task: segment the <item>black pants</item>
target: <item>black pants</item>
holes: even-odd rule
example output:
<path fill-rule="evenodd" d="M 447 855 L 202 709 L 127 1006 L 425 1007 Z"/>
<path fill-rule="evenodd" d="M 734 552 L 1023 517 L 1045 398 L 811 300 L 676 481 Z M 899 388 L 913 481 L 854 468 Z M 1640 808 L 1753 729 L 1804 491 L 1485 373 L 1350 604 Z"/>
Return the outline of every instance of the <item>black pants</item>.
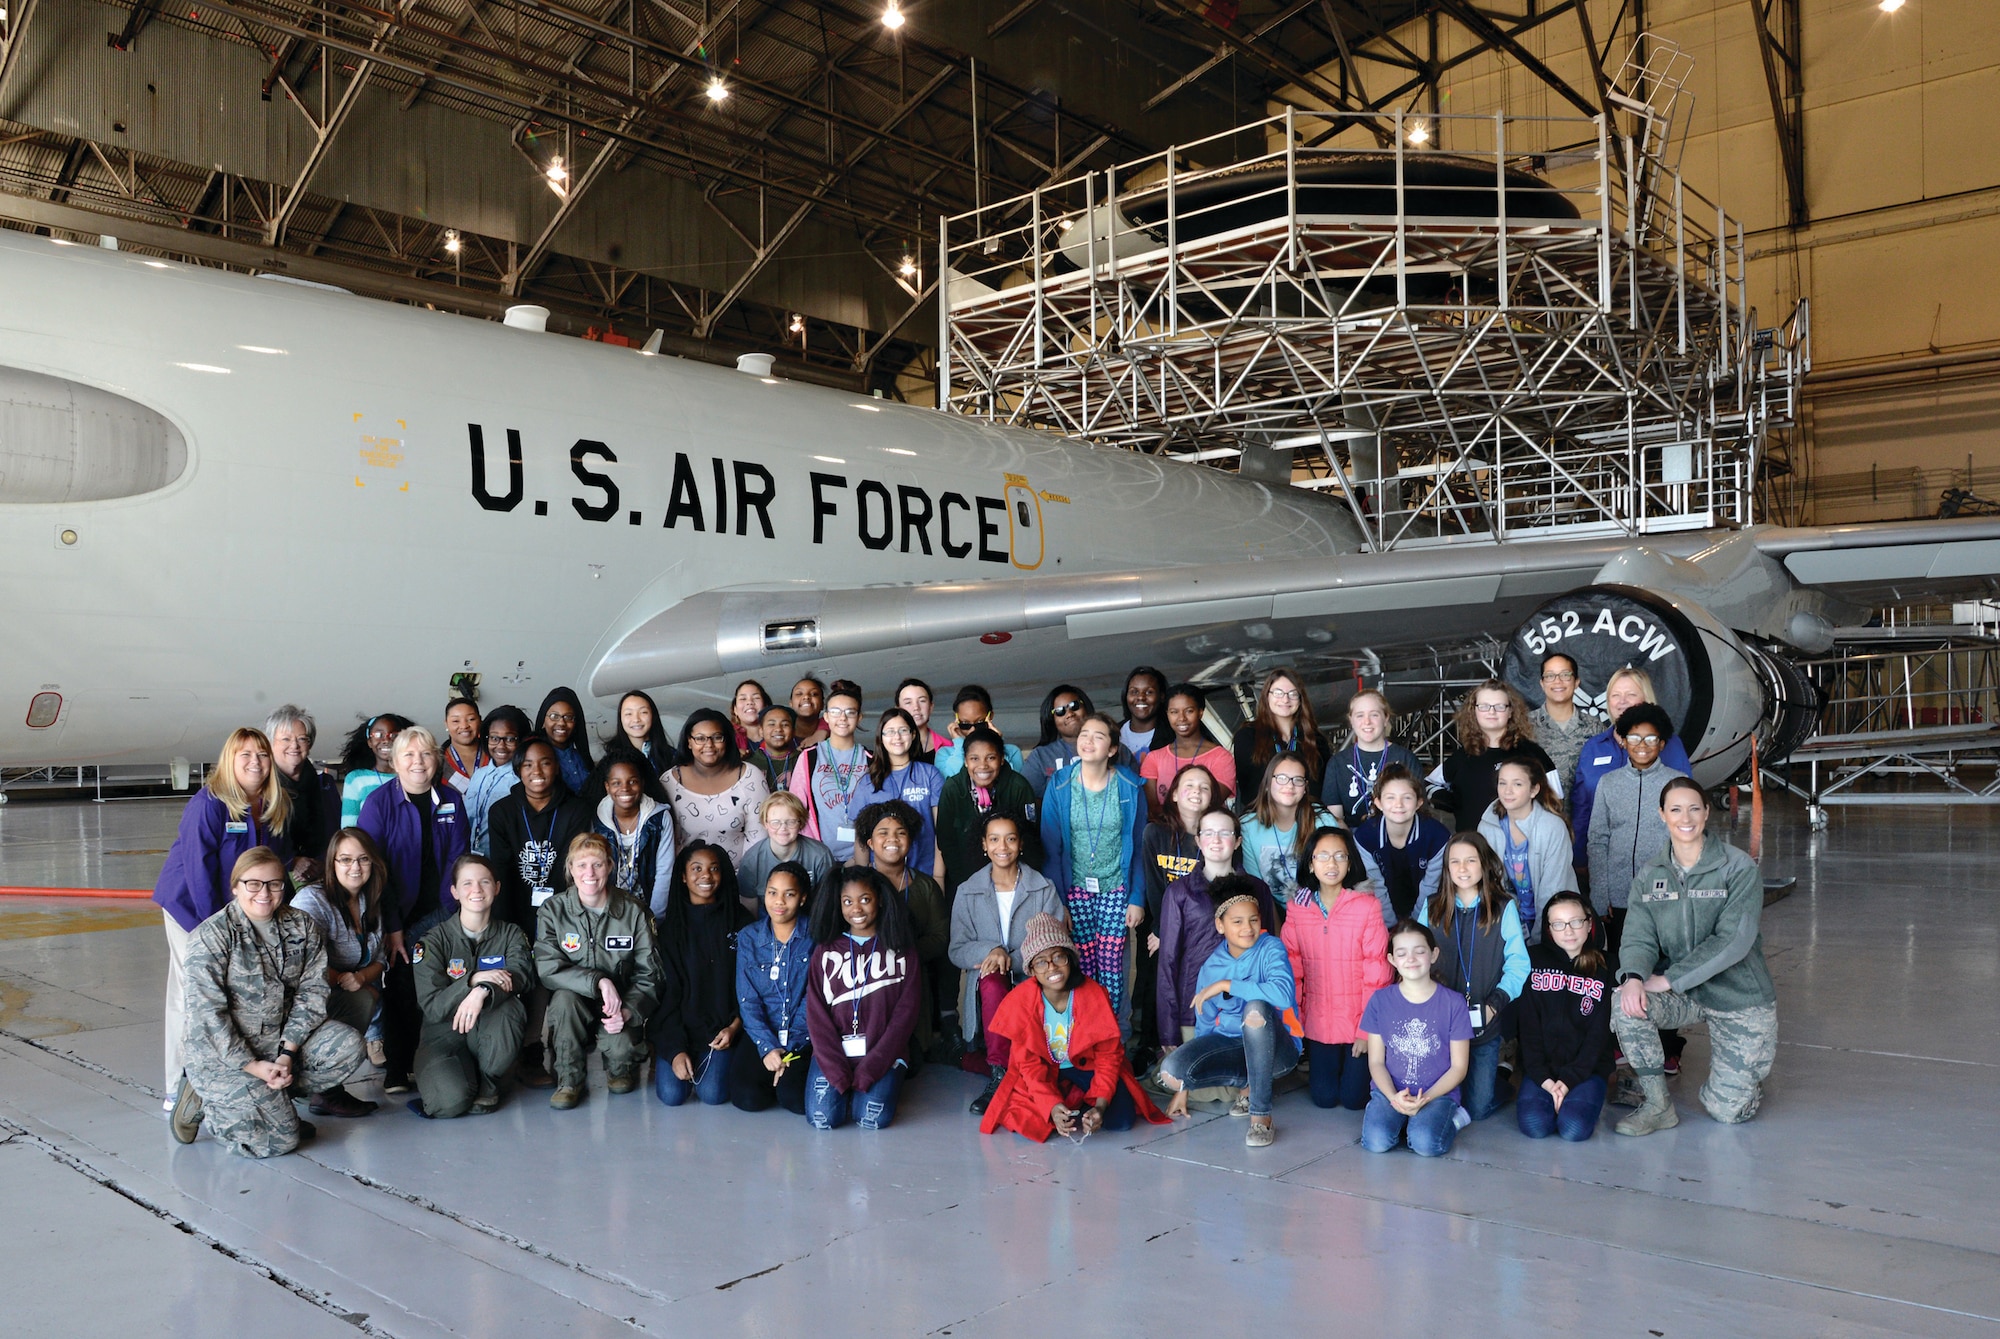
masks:
<path fill-rule="evenodd" d="M 389 965 L 382 979 L 382 1035 L 387 1075 L 392 1078 L 410 1076 L 413 1072 L 421 1021 L 421 1013 L 414 990 L 413 968 L 406 960 Z"/>
<path fill-rule="evenodd" d="M 1613 906 L 1604 918 L 1603 934 L 1606 944 L 1607 961 L 1611 964 L 1615 975 L 1618 965 L 1623 926 L 1627 915 L 1627 908 Z M 1683 1052 L 1686 1042 L 1684 1037 L 1677 1029 L 1661 1029 L 1660 1034 L 1663 1051 L 1667 1057 L 1678 1058 Z"/>
<path fill-rule="evenodd" d="M 775 1083 L 755 1046 L 747 1043 L 733 1047 L 729 1077 L 729 1099 L 737 1109 L 750 1112 L 765 1111 L 777 1105 L 794 1114 L 804 1115 L 807 1074 L 810 1067 L 810 1052 L 788 1065 Z"/>

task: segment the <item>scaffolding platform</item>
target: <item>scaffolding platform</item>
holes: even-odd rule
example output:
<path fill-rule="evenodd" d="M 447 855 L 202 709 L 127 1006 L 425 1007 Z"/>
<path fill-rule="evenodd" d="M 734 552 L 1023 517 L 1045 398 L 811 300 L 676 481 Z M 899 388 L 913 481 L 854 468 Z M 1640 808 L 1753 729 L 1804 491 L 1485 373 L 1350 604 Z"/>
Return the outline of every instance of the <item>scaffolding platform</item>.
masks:
<path fill-rule="evenodd" d="M 1440 542 L 1692 529 L 1748 523 L 1811 360 L 1805 305 L 1764 329 L 1746 298 L 1743 228 L 1684 182 L 1672 161 L 1680 66 L 1624 73 L 1618 118 L 1285 114 L 1102 172 L 1091 172 L 942 221 L 939 403 L 959 413 L 1212 464 L 1338 497 L 1373 550 Z"/>

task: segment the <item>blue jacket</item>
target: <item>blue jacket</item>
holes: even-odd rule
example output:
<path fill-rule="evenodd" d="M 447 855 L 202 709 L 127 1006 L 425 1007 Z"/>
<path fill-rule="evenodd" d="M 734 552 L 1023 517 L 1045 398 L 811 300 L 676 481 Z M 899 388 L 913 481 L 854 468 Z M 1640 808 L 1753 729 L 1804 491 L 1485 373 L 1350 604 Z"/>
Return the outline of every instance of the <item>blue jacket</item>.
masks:
<path fill-rule="evenodd" d="M 1079 783 L 1081 766 L 1070 766 L 1058 772 L 1051 780 L 1041 806 L 1040 825 L 1046 860 L 1041 872 L 1066 897 L 1072 885 L 1072 868 L 1068 845 L 1071 806 Z M 1114 766 L 1110 770 L 1110 783 L 1123 810 L 1120 854 L 1129 906 L 1146 906 L 1146 883 L 1140 862 L 1143 834 L 1149 818 L 1143 782 L 1131 772 Z"/>
<path fill-rule="evenodd" d="M 1579 756 L 1573 792 L 1569 801 L 1574 865 L 1587 869 L 1590 819 L 1598 783 L 1606 773 L 1627 766 L 1626 755 L 1613 730 L 1609 727 L 1586 742 Z M 1691 774 L 1691 767 L 1683 744 L 1677 734 L 1663 745 L 1659 761 L 1668 767 L 1684 774 Z"/>
<path fill-rule="evenodd" d="M 656 919 L 663 915 L 677 848 L 671 808 L 644 796 L 631 871 L 623 871 L 619 834 L 613 815 L 613 801 L 607 796 L 599 802 L 591 829 L 609 843 L 612 849 L 614 883 L 623 891 L 650 909 Z"/>
<path fill-rule="evenodd" d="M 1218 981 L 1229 980 L 1231 989 L 1204 1002 L 1197 1012 L 1196 1035 L 1215 1033 L 1237 1038 L 1242 1035 L 1245 1000 L 1259 1000 L 1268 1004 L 1279 1017 L 1296 1008 L 1296 987 L 1288 952 L 1278 936 L 1265 931 L 1241 957 L 1233 956 L 1226 940 L 1218 944 L 1203 965 L 1198 976 L 1196 994 Z"/>
<path fill-rule="evenodd" d="M 943 777 L 948 778 L 963 770 L 963 741 L 955 740 L 938 748 L 931 761 Z M 1023 772 L 1024 760 L 1020 749 L 1012 743 L 1002 741 L 1004 758 L 1008 766 L 1017 772 Z"/>
<path fill-rule="evenodd" d="M 388 866 L 389 894 L 384 900 L 382 925 L 385 934 L 404 931 L 406 919 L 417 903 L 422 841 L 421 818 L 399 781 L 391 781 L 373 791 L 363 805 L 358 825 L 380 845 Z M 453 915 L 457 905 L 451 890 L 451 865 L 469 850 L 470 824 L 463 797 L 454 789 L 437 781 L 432 788 L 432 844 L 439 877 L 438 904 L 442 915 Z"/>
<path fill-rule="evenodd" d="M 205 787 L 192 796 L 183 813 L 179 829 L 157 881 L 152 899 L 189 933 L 232 900 L 230 877 L 236 860 L 245 852 L 261 845 L 271 847 L 287 864 L 294 853 L 289 838 L 264 827 L 251 811 L 240 820 L 232 820 L 223 801 Z"/>
<path fill-rule="evenodd" d="M 760 1057 L 773 1049 L 802 1052 L 810 1048 L 805 1002 L 814 945 L 804 923 L 796 923 L 791 939 L 780 944 L 766 916 L 738 931 L 736 990 L 743 1030 Z"/>

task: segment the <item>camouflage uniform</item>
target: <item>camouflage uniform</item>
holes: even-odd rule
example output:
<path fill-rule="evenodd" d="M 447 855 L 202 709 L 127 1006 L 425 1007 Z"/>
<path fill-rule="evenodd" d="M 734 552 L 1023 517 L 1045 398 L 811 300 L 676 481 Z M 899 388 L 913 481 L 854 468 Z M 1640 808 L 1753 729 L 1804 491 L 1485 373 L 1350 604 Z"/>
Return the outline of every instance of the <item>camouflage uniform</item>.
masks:
<path fill-rule="evenodd" d="M 1699 1096 L 1715 1120 L 1731 1124 L 1753 1118 L 1761 1102 L 1761 1085 L 1773 1065 L 1777 1040 L 1775 989 L 1763 956 L 1760 929 L 1764 890 L 1758 869 L 1745 853 L 1711 836 L 1694 868 L 1683 874 L 1674 863 L 1670 845 L 1634 877 L 1620 951 L 1618 980 L 1664 974 L 1672 989 L 1647 996 L 1647 1017 L 1633 1020 L 1614 1004 L 1612 1023 L 1628 1061 L 1641 1081 L 1664 1073 L 1660 1030 L 1707 1023 L 1711 1044 L 1710 1075 Z"/>
<path fill-rule="evenodd" d="M 293 1093 L 316 1093 L 339 1087 L 366 1067 L 362 1037 L 351 1027 L 327 1020 L 327 949 L 322 929 L 309 915 L 287 907 L 273 915 L 274 942 L 267 945 L 242 909 L 232 902 L 194 930 L 184 970 L 186 985 L 184 1055 L 187 1079 L 203 1102 L 203 1120 L 213 1137 L 244 1156 L 267 1157 L 292 1152 L 299 1144 L 299 1120 L 293 1104 Z M 285 1046 L 298 1048 L 292 1089 L 276 1093 L 242 1069 L 247 1062 L 274 1060 Z"/>
<path fill-rule="evenodd" d="M 535 982 L 530 946 L 520 927 L 496 916 L 476 940 L 466 932 L 456 914 L 428 932 L 411 956 L 415 991 L 422 1018 L 413 1076 L 427 1114 L 435 1118 L 454 1118 L 468 1112 L 486 1084 L 495 1085 L 515 1064 L 526 1026 L 526 1009 L 521 998 L 531 990 Z M 493 988 L 470 1034 L 453 1029 L 453 1016 L 472 989 L 471 978 L 483 970 L 506 969 L 515 980 L 512 993 Z"/>
<path fill-rule="evenodd" d="M 538 908 L 535 965 L 540 984 L 551 991 L 546 1018 L 550 1041 L 551 1069 L 560 1088 L 584 1088 L 587 1054 L 594 1040 L 609 1074 L 629 1073 L 640 1063 L 648 1019 L 656 1008 L 662 981 L 651 913 L 632 898 L 612 889 L 605 907 L 595 912 L 585 907 L 574 888 L 560 892 Z M 619 1034 L 604 1033 L 599 981 L 609 977 L 634 1018 Z"/>

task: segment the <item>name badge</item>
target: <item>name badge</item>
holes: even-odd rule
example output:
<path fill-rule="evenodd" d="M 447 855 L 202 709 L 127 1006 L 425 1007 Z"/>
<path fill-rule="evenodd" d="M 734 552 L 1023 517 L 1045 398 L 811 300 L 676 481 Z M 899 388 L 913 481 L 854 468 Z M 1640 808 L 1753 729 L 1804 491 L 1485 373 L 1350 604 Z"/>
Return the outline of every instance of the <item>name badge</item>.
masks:
<path fill-rule="evenodd" d="M 553 896 L 553 889 L 545 886 L 536 886 L 531 891 L 531 905 L 538 908 Z"/>
<path fill-rule="evenodd" d="M 1611 755 L 1600 755 L 1592 760 L 1594 765 L 1601 765 L 1611 763 Z"/>
<path fill-rule="evenodd" d="M 435 812 L 440 819 L 456 814 L 456 807 L 455 803 L 444 803 L 437 806 Z"/>
<path fill-rule="evenodd" d="M 634 937 L 630 935 L 607 935 L 604 941 L 604 946 L 607 951 L 616 952 L 630 951 L 633 947 Z"/>
<path fill-rule="evenodd" d="M 780 1049 L 789 1049 L 789 1030 L 785 1028 L 780 1028 L 777 1034 L 778 1041 Z"/>
<path fill-rule="evenodd" d="M 1483 1010 L 1478 1006 L 1473 1006 L 1468 1009 L 1469 1023 L 1475 1032 L 1484 1026 Z"/>
<path fill-rule="evenodd" d="M 852 844 L 855 839 L 855 829 L 851 826 L 841 826 L 836 828 L 836 841 Z"/>
<path fill-rule="evenodd" d="M 1678 891 L 1668 890 L 1661 891 L 1658 890 L 1640 895 L 1642 903 L 1651 903 L 1678 900 L 1679 896 Z"/>
<path fill-rule="evenodd" d="M 249 832 L 249 826 L 248 822 L 231 821 L 225 823 L 225 833 L 230 834 L 245 834 Z"/>
<path fill-rule="evenodd" d="M 1690 899 L 1726 899 L 1728 895 L 1728 890 L 1723 888 L 1699 888 L 1690 889 L 1688 895 Z"/>
<path fill-rule="evenodd" d="M 506 960 L 503 954 L 495 956 L 482 956 L 477 959 L 477 967 L 478 971 L 495 970 L 505 970 Z"/>
<path fill-rule="evenodd" d="M 1084 890 L 1088 893 L 1095 894 L 1100 891 L 1100 880 L 1093 876 L 1086 876 L 1083 881 Z"/>
<path fill-rule="evenodd" d="M 865 1056 L 867 1049 L 867 1040 L 864 1035 L 843 1035 L 843 1051 L 846 1056 L 856 1058 Z"/>

